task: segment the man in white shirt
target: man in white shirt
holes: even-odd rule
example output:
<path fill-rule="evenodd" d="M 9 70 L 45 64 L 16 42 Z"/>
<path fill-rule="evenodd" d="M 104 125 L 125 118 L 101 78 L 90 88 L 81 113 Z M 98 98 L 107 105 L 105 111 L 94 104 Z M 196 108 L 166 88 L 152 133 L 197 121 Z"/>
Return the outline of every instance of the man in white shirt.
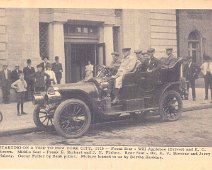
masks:
<path fill-rule="evenodd" d="M 211 93 L 211 103 L 212 101 L 212 63 L 209 56 L 207 55 L 205 55 L 203 56 L 204 62 L 201 67 L 201 72 L 202 72 L 204 76 L 205 88 L 205 100 L 208 100 L 208 89 L 210 85 Z"/>
<path fill-rule="evenodd" d="M 123 59 L 122 60 L 119 68 L 116 74 L 117 75 L 115 75 L 111 77 L 115 79 L 115 88 L 114 92 L 115 98 L 113 101 L 113 103 L 118 103 L 119 101 L 119 92 L 122 87 L 122 82 L 124 75 L 130 72 L 135 68 L 135 63 L 136 65 L 137 58 L 136 56 L 131 54 L 131 48 L 123 48 L 122 51 L 123 55 Z"/>

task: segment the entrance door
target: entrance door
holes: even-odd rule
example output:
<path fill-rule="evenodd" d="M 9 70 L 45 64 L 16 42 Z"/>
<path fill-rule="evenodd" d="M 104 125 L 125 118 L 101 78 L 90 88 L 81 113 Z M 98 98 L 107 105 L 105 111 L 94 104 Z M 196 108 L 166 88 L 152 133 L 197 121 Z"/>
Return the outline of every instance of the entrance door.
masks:
<path fill-rule="evenodd" d="M 66 68 L 66 82 L 69 83 L 74 83 L 84 79 L 85 73 L 85 67 L 88 63 L 88 61 L 91 61 L 91 64 L 94 65 L 94 77 L 96 74 L 96 67 L 99 63 L 99 61 L 103 61 L 106 59 L 101 59 L 104 54 L 104 48 L 100 50 L 101 46 L 97 44 L 81 44 L 69 43 L 65 43 L 65 48 Z"/>

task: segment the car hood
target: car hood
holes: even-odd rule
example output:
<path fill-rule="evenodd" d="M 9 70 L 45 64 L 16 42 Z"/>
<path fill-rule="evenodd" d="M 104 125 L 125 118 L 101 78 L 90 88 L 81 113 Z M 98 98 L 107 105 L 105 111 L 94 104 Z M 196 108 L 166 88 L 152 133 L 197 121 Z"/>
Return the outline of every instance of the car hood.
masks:
<path fill-rule="evenodd" d="M 75 83 L 59 84 L 54 86 L 54 87 L 58 87 L 59 89 L 59 91 L 75 91 L 73 90 L 79 91 L 83 91 L 89 94 L 95 92 L 97 92 L 98 91 L 94 83 L 92 82 L 81 81 L 76 83 Z"/>

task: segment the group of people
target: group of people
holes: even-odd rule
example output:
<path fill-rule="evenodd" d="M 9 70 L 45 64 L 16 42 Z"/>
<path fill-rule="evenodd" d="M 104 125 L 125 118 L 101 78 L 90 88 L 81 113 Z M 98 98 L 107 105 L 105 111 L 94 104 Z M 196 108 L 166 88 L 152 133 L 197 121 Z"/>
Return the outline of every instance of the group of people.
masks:
<path fill-rule="evenodd" d="M 113 56 L 113 60 L 111 64 L 112 71 L 116 74 L 111 77 L 115 79 L 115 86 L 114 93 L 115 97 L 113 101 L 113 103 L 118 103 L 119 101 L 119 92 L 122 87 L 122 80 L 125 74 L 129 73 L 130 72 L 134 69 L 138 70 L 151 72 L 159 68 L 159 67 L 168 68 L 172 67 L 175 63 L 176 63 L 177 59 L 173 54 L 173 48 L 167 48 L 166 50 L 166 54 L 167 56 L 160 59 L 161 60 L 157 59 L 154 55 L 155 53 L 155 49 L 153 48 L 148 49 L 147 52 L 143 52 L 139 49 L 134 51 L 135 55 L 131 53 L 131 48 L 122 48 L 123 58 L 120 62 L 119 58 L 119 54 L 116 52 L 111 53 L 111 54 Z"/>
<path fill-rule="evenodd" d="M 113 60 L 110 67 L 114 75 L 114 76 L 111 77 L 115 79 L 115 86 L 114 93 L 116 97 L 113 101 L 115 103 L 119 101 L 119 92 L 122 86 L 122 80 L 125 74 L 126 74 L 136 68 L 138 70 L 150 72 L 155 70 L 159 68 L 170 68 L 175 65 L 177 59 L 173 54 L 173 48 L 166 48 L 166 56 L 159 59 L 154 56 L 155 52 L 155 49 L 153 48 L 148 49 L 147 52 L 143 52 L 139 49 L 134 51 L 135 55 L 131 53 L 131 48 L 123 48 L 122 51 L 123 55 L 123 59 L 121 60 L 120 61 L 119 54 L 120 53 L 115 52 L 111 53 Z M 198 77 L 200 72 L 203 74 L 205 85 L 205 100 L 208 100 L 208 91 L 210 86 L 211 94 L 211 103 L 212 101 L 212 60 L 208 55 L 204 55 L 203 58 L 204 61 L 200 68 L 197 64 L 196 64 L 191 56 L 188 56 L 185 61 L 183 68 L 183 72 L 184 72 L 182 79 L 185 78 L 186 93 L 188 94 L 190 87 L 192 91 L 192 98 L 194 102 L 196 99 L 195 82 Z M 186 99 L 188 99 L 188 95 L 187 94 Z"/>
<path fill-rule="evenodd" d="M 6 63 L 3 64 L 3 68 L 0 72 L 0 78 L 2 89 L 3 101 L 6 105 L 7 104 L 9 103 L 10 95 L 10 88 L 11 88 L 15 89 L 16 93 L 17 107 L 17 115 L 19 115 L 26 114 L 23 109 L 24 101 L 26 100 L 30 101 L 31 100 L 34 93 L 35 92 L 40 92 L 44 91 L 49 88 L 52 84 L 60 84 L 63 70 L 62 65 L 59 61 L 59 57 L 57 55 L 55 58 L 55 62 L 51 64 L 48 62 L 48 58 L 46 56 L 43 60 L 43 62 L 37 65 L 37 70 L 32 66 L 32 62 L 31 59 L 27 59 L 27 66 L 22 69 L 24 70 L 21 70 L 19 65 L 18 64 L 16 65 L 14 70 L 10 71 L 8 68 L 8 64 Z M 20 111 L 20 107 L 21 105 L 21 109 Z"/>
<path fill-rule="evenodd" d="M 203 63 L 200 67 L 193 61 L 192 57 L 188 57 L 186 64 L 185 62 L 184 71 L 184 75 L 187 81 L 188 81 L 187 85 L 187 89 L 188 91 L 191 86 L 192 92 L 192 98 L 195 102 L 196 98 L 195 83 L 198 78 L 199 73 L 201 72 L 204 78 L 205 88 L 205 100 L 208 100 L 208 91 L 210 86 L 211 94 L 211 103 L 212 101 L 212 62 L 210 56 L 206 55 L 203 55 Z"/>

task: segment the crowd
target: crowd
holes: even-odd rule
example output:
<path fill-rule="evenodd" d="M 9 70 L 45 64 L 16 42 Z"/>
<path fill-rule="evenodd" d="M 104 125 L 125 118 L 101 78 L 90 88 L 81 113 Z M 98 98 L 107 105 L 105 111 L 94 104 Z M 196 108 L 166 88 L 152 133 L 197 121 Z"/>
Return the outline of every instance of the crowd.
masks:
<path fill-rule="evenodd" d="M 32 63 L 31 59 L 27 59 L 27 66 L 22 69 L 24 70 L 20 70 L 20 66 L 16 63 L 15 68 L 12 72 L 8 68 L 8 64 L 6 63 L 3 64 L 3 68 L 0 72 L 0 78 L 2 90 L 3 102 L 7 105 L 10 101 L 10 88 L 11 88 L 15 89 L 16 93 L 17 107 L 17 115 L 21 116 L 19 115 L 25 114 L 23 105 L 25 100 L 29 101 L 32 100 L 32 97 L 35 92 L 40 92 L 44 91 L 49 88 L 52 84 L 60 84 L 63 70 L 62 65 L 59 61 L 59 57 L 57 55 L 55 58 L 55 62 L 51 64 L 48 60 L 47 56 L 44 58 L 42 63 L 38 64 L 35 69 L 32 65 Z M 20 111 L 20 107 L 21 105 L 21 109 Z"/>

